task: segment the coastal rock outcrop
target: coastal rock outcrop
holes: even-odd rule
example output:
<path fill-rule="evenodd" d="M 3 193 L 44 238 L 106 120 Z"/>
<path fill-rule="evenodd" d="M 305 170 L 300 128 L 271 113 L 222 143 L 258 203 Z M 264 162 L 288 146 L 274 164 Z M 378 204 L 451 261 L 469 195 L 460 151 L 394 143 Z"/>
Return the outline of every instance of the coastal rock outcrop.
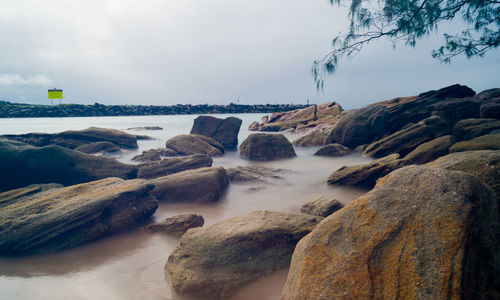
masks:
<path fill-rule="evenodd" d="M 500 129 L 500 120 L 494 119 L 476 119 L 472 118 L 462 120 L 456 123 L 453 129 L 453 135 L 459 140 L 467 140 L 475 138 L 484 135 L 488 134 L 497 129 Z"/>
<path fill-rule="evenodd" d="M 481 104 L 480 111 L 480 117 L 483 118 L 491 118 L 500 119 L 500 95 L 495 98 L 490 99 L 486 100 Z"/>
<path fill-rule="evenodd" d="M 189 229 L 203 226 L 204 222 L 204 218 L 200 215 L 194 214 L 182 214 L 184 215 L 179 215 L 168 218 L 166 218 L 163 222 L 151 224 L 144 226 L 144 231 L 151 233 L 160 232 L 170 234 L 175 236 L 180 237 Z"/>
<path fill-rule="evenodd" d="M 15 140 L 35 146 L 41 147 L 53 144 L 70 149 L 74 149 L 81 146 L 97 142 L 109 142 L 119 147 L 127 149 L 134 149 L 138 148 L 137 139 L 135 135 L 132 135 L 119 130 L 95 127 L 91 127 L 83 130 L 70 130 L 54 134 L 44 133 L 31 133 L 16 135 L 4 135 L 5 138 Z"/>
<path fill-rule="evenodd" d="M 96 142 L 77 147 L 73 150 L 78 151 L 88 154 L 98 154 L 100 153 L 104 155 L 109 155 L 120 154 L 121 152 L 120 148 L 114 144 L 110 142 Z"/>
<path fill-rule="evenodd" d="M 206 154 L 212 157 L 218 156 L 222 156 L 224 152 L 224 147 L 218 142 L 211 138 L 202 135 L 192 134 L 182 134 L 174 137 L 166 141 L 166 148 L 171 149 L 180 155 Z"/>
<path fill-rule="evenodd" d="M 209 227 L 190 229 L 181 238 L 180 245 L 171 253 L 165 266 L 174 290 L 181 294 L 193 295 L 204 298 L 221 298 L 233 295 L 239 288 L 264 276 L 269 275 L 276 270 L 287 267 L 296 244 L 301 238 L 311 231 L 322 218 L 312 216 L 263 211 L 257 211 L 249 214 L 224 220 Z"/>
<path fill-rule="evenodd" d="M 500 150 L 500 133 L 498 134 L 489 134 L 477 137 L 470 140 L 462 141 L 452 145 L 449 150 L 449 152 L 460 152 L 464 151 L 485 150 Z"/>
<path fill-rule="evenodd" d="M 305 214 L 313 215 L 322 217 L 326 217 L 344 207 L 342 203 L 336 199 L 331 198 L 323 196 L 321 197 L 311 200 L 303 204 L 301 208 L 301 212 Z"/>
<path fill-rule="evenodd" d="M 217 118 L 210 116 L 200 116 L 195 119 L 190 132 L 192 134 L 197 134 L 205 136 L 212 138 L 218 142 L 226 149 L 232 150 L 237 148 L 238 144 L 238 134 L 242 123 L 241 119 L 234 117 L 230 117 L 223 119 Z"/>
<path fill-rule="evenodd" d="M 330 175 L 327 181 L 329 184 L 348 185 L 356 185 L 368 187 L 373 187 L 378 179 L 399 168 L 406 165 L 407 162 L 399 159 L 399 154 L 395 153 L 375 160 L 369 163 L 363 165 L 343 166 Z"/>
<path fill-rule="evenodd" d="M 151 179 L 164 176 L 183 171 L 193 169 L 212 166 L 213 159 L 205 154 L 198 154 L 196 155 L 185 156 L 181 157 L 167 158 L 157 161 L 148 162 L 137 165 L 138 170 L 137 177 L 144 179 Z"/>
<path fill-rule="evenodd" d="M 334 143 L 322 147 L 315 152 L 314 155 L 319 156 L 327 156 L 334 157 L 347 155 L 351 153 L 350 149 L 347 147 L 340 144 Z"/>
<path fill-rule="evenodd" d="M 293 145 L 295 146 L 308 147 L 318 146 L 322 146 L 325 139 L 327 135 L 326 133 L 318 131 L 314 131 L 297 139 L 293 141 Z"/>
<path fill-rule="evenodd" d="M 494 195 L 491 189 L 469 174 L 419 166 L 410 166 L 395 171 L 380 180 L 374 189 L 325 219 L 308 235 L 299 242 L 294 252 L 286 284 L 281 295 L 282 300 L 308 299 L 323 300 L 351 298 L 356 299 L 494 299 L 499 297 L 498 283 L 499 265 L 500 230 L 498 209 Z"/>
<path fill-rule="evenodd" d="M 440 157 L 449 153 L 449 149 L 453 144 L 455 140 L 453 136 L 449 135 L 446 135 L 421 144 L 410 153 L 403 158 L 409 161 L 414 164 L 423 164 L 434 160 Z"/>
<path fill-rule="evenodd" d="M 451 133 L 451 131 L 444 120 L 437 116 L 433 116 L 419 122 L 416 124 L 412 124 L 390 135 L 372 143 L 366 149 L 364 153 L 366 155 L 378 158 L 394 153 L 397 153 L 403 156 L 412 151 L 421 144 L 441 136 Z"/>
<path fill-rule="evenodd" d="M 265 161 L 288 158 L 295 157 L 296 155 L 292 145 L 283 134 L 279 134 L 252 133 L 244 140 L 240 146 L 240 155 L 246 159 L 260 161 Z"/>
<path fill-rule="evenodd" d="M 0 254 L 12 254 L 50 252 L 72 247 L 85 243 L 127 228 L 135 226 L 148 219 L 157 210 L 157 200 L 148 193 L 154 187 L 143 180 L 124 180 L 117 178 L 108 178 L 100 180 L 62 188 L 51 189 L 36 193 L 20 194 L 16 197 L 12 196 L 14 190 L 0 195 Z"/>
<path fill-rule="evenodd" d="M 132 179 L 137 177 L 137 167 L 119 162 L 114 159 L 90 155 L 55 145 L 40 147 L 36 147 L 29 145 L 14 144 L 7 140 L 0 140 L 0 179 L 0 190 L 7 190 L 22 187 L 36 183 L 60 183 L 66 186 L 101 179 L 108 177 L 119 177 L 125 179 Z"/>
<path fill-rule="evenodd" d="M 335 123 L 324 142 L 325 145 L 333 143 L 339 143 L 352 149 L 360 145 L 367 144 L 382 137 L 387 132 L 386 129 L 388 125 L 389 117 L 389 111 L 386 107 L 378 105 L 373 105 L 348 111 Z"/>
<path fill-rule="evenodd" d="M 161 177 L 149 180 L 155 187 L 151 192 L 159 201 L 166 202 L 207 203 L 214 202 L 218 200 L 228 185 L 229 181 L 225 169 L 221 167 L 208 167 L 184 171 Z"/>

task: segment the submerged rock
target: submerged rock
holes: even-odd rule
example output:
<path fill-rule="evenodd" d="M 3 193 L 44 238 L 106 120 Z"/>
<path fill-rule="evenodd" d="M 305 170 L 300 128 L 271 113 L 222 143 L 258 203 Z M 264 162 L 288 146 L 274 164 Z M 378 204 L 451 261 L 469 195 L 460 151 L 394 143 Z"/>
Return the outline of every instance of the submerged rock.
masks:
<path fill-rule="evenodd" d="M 342 203 L 336 199 L 329 198 L 322 195 L 321 197 L 311 200 L 302 205 L 301 210 L 302 213 L 323 217 L 326 217 L 330 215 L 343 207 Z"/>
<path fill-rule="evenodd" d="M 324 220 L 308 235 L 299 242 L 294 253 L 286 284 L 281 295 L 282 300 L 308 299 L 323 300 L 350 298 L 355 299 L 495 299 L 500 296 L 498 288 L 499 261 L 500 233 L 498 208 L 492 191 L 476 178 L 468 174 L 418 166 L 410 166 L 395 171 L 380 180 L 375 188 Z"/>
<path fill-rule="evenodd" d="M 322 218 L 305 215 L 299 215 L 275 212 L 258 211 L 242 216 L 234 217 L 220 222 L 208 227 L 191 229 L 182 236 L 180 244 L 170 255 L 165 266 L 174 290 L 179 293 L 205 298 L 219 298 L 228 297 L 234 294 L 243 286 L 289 265 L 291 256 L 297 242 L 305 235 L 310 232 Z"/>
<path fill-rule="evenodd" d="M 278 134 L 252 133 L 246 138 L 240 146 L 240 155 L 244 158 L 251 160 L 261 161 L 265 161 L 288 158 L 295 157 L 296 155 L 292 145 L 283 134 Z"/>
<path fill-rule="evenodd" d="M 162 159 L 162 156 L 166 157 L 169 156 L 177 156 L 178 154 L 174 150 L 166 148 L 162 148 L 158 149 L 152 149 L 144 151 L 139 155 L 134 156 L 131 160 L 134 161 L 143 162 L 147 162 L 158 161 Z"/>
<path fill-rule="evenodd" d="M 150 181 L 155 187 L 151 193 L 160 201 L 169 202 L 204 203 L 214 202 L 218 200 L 228 185 L 229 181 L 225 169 L 221 167 L 209 167 L 185 171 L 153 179 Z"/>
<path fill-rule="evenodd" d="M 137 168 L 131 165 L 127 165 L 110 158 L 93 156 L 54 145 L 42 147 L 36 147 L 28 145 L 21 146 L 0 140 L 0 179 L 0 189 L 7 190 L 25 186 L 36 183 L 60 183 L 67 186 L 96 180 L 108 177 L 119 177 L 125 179 L 129 179 L 136 178 L 137 172 Z"/>
<path fill-rule="evenodd" d="M 222 156 L 224 152 L 224 148 L 221 144 L 214 140 L 208 137 L 200 135 L 192 134 L 187 135 L 183 134 L 174 137 L 166 141 L 166 148 L 170 148 L 180 155 L 206 154 L 212 157 L 218 156 Z"/>
<path fill-rule="evenodd" d="M 184 215 L 179 215 L 165 219 L 164 221 L 160 223 L 150 224 L 145 226 L 144 229 L 145 231 L 150 233 L 161 232 L 169 234 L 180 237 L 189 229 L 198 227 L 202 227 L 204 223 L 204 219 L 201 215 L 193 214 L 182 214 Z"/>
<path fill-rule="evenodd" d="M 242 123 L 241 119 L 234 117 L 230 117 L 223 119 L 216 118 L 211 116 L 198 116 L 194 121 L 194 123 L 190 133 L 193 134 L 198 134 L 212 138 L 218 142 L 226 149 L 236 149 L 238 145 L 238 134 Z"/>
<path fill-rule="evenodd" d="M 286 174 L 291 172 L 290 170 L 280 169 L 275 169 L 267 167 L 256 165 L 249 166 L 239 166 L 232 168 L 227 169 L 227 174 L 231 182 L 264 182 L 268 179 L 284 179 L 281 175 Z"/>
<path fill-rule="evenodd" d="M 62 188 L 52 189 L 35 193 L 20 194 L 16 197 L 12 197 L 12 191 L 0 195 L 0 254 L 15 254 L 49 252 L 76 246 L 136 225 L 149 218 L 157 208 L 157 201 L 148 193 L 154 187 L 143 180 L 130 180 L 126 181 L 118 178 L 107 178 L 101 180 Z"/>
<path fill-rule="evenodd" d="M 191 169 L 196 169 L 204 167 L 208 167 L 212 166 L 213 160 L 208 155 L 202 154 L 192 155 L 183 157 L 165 158 L 159 161 L 156 161 L 144 163 L 138 165 L 138 170 L 137 177 L 144 179 L 150 179 L 164 176 Z"/>

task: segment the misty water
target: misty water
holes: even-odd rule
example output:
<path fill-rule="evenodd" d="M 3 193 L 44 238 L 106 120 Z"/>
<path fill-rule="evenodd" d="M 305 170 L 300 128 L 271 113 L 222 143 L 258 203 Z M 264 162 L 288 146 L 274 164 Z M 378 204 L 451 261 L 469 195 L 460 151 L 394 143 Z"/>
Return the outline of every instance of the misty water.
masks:
<path fill-rule="evenodd" d="M 52 254 L 10 258 L 0 257 L 0 299 L 107 299 L 188 299 L 171 292 L 164 270 L 164 265 L 171 251 L 178 245 L 179 239 L 160 233 L 146 233 L 139 228 L 111 236 L 71 249 Z M 281 179 L 274 179 L 267 183 L 231 184 L 219 202 L 205 205 L 161 203 L 152 220 L 158 222 L 167 217 L 185 213 L 202 214 L 206 227 L 224 219 L 258 210 L 266 210 L 299 213 L 300 206 L 306 201 L 322 195 L 334 197 L 345 204 L 367 191 L 353 188 L 327 185 L 326 180 L 329 174 L 342 166 L 363 163 L 371 160 L 358 154 L 335 158 L 312 156 L 318 147 L 306 148 L 296 148 L 297 158 L 268 162 L 251 162 L 240 158 L 238 152 L 228 152 L 222 157 L 214 158 L 214 166 L 230 167 L 255 164 L 289 170 L 283 174 Z M 139 140 L 139 150 L 123 150 L 122 156 L 118 158 L 121 162 L 132 163 L 131 158 L 147 149 L 164 147 L 166 140 L 176 135 L 188 133 L 197 115 L 177 116 L 92 117 L 67 118 L 0 119 L 0 134 L 15 134 L 33 132 L 57 132 L 73 129 L 83 129 L 93 126 L 119 129 L 135 134 L 152 136 L 155 140 Z M 278 299 L 286 278 L 287 270 L 283 269 L 244 288 L 231 300 L 256 299 L 265 300 Z M 249 135 L 248 126 L 251 122 L 259 120 L 264 114 L 241 114 L 236 116 L 244 120 L 239 135 L 240 143 Z M 159 126 L 164 130 L 127 130 L 128 127 Z M 288 140 L 294 140 L 299 136 L 288 134 Z M 222 118 L 227 115 L 213 115 Z"/>

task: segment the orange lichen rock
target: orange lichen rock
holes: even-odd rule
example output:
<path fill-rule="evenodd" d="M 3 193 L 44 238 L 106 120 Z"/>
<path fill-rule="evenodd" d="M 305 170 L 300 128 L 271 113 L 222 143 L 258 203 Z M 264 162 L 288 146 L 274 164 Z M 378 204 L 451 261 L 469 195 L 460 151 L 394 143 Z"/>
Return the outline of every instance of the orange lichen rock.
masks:
<path fill-rule="evenodd" d="M 414 166 L 410 166 L 392 172 L 380 181 L 374 189 L 325 219 L 308 235 L 299 242 L 294 252 L 287 282 L 281 296 L 281 300 L 312 299 L 318 300 L 345 299 L 483 299 L 498 298 L 498 282 L 499 243 L 498 238 L 500 230 L 497 202 L 491 189 L 472 176 L 464 173 Z"/>

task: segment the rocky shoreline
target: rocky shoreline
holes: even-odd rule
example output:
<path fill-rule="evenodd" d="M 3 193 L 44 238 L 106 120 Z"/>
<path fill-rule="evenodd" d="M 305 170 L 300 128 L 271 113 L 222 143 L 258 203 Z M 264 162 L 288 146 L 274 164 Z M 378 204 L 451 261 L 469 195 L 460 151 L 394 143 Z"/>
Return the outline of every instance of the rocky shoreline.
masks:
<path fill-rule="evenodd" d="M 297 159 L 294 147 L 323 146 L 314 154 L 332 158 L 357 152 L 376 159 L 364 165 L 345 166 L 335 170 L 323 181 L 331 185 L 357 185 L 367 187 L 370 191 L 344 206 L 329 195 L 305 200 L 300 213 L 260 211 L 226 219 L 205 228 L 202 216 L 184 215 L 143 227 L 146 232 L 165 232 L 180 238 L 179 244 L 165 259 L 166 279 L 176 293 L 205 299 L 231 297 L 244 286 L 278 270 L 290 266 L 286 284 L 281 293 L 281 300 L 324 299 L 496 299 L 500 298 L 500 204 L 500 88 L 477 93 L 466 86 L 454 85 L 439 90 L 426 92 L 413 97 L 397 98 L 346 111 L 333 102 L 275 114 L 251 125 L 255 131 L 311 132 L 291 143 L 283 133 L 253 132 L 240 144 L 237 139 L 242 121 L 231 116 L 225 120 L 203 115 L 196 119 L 189 134 L 180 134 L 167 140 L 164 148 L 148 150 L 136 158 L 142 164 L 130 165 L 121 163 L 112 158 L 82 153 L 93 146 L 109 143 L 123 149 L 137 148 L 137 136 L 114 130 L 95 128 L 51 134 L 0 135 L 0 178 L 0 215 L 0 254 L 14 255 L 56 251 L 80 245 L 113 233 L 141 225 L 153 215 L 159 206 L 180 203 L 211 205 L 222 198 L 228 186 L 253 182 L 272 184 L 269 180 L 280 178 L 287 170 L 267 168 L 265 161 Z M 238 145 L 240 158 L 262 162 L 260 166 L 241 166 L 228 169 L 212 166 L 213 158 L 223 156 Z"/>
<path fill-rule="evenodd" d="M 133 116 L 156 115 L 171 115 L 194 114 L 227 114 L 250 113 L 267 113 L 288 111 L 307 107 L 307 105 L 273 104 L 240 105 L 232 103 L 228 105 L 215 105 L 203 104 L 199 105 L 179 104 L 170 106 L 136 105 L 105 105 L 97 103 L 93 105 L 73 104 L 51 105 L 36 105 L 17 103 L 12 103 L 4 101 L 0 101 L 0 118 L 19 118 L 42 117 L 79 117 L 102 116 Z"/>

